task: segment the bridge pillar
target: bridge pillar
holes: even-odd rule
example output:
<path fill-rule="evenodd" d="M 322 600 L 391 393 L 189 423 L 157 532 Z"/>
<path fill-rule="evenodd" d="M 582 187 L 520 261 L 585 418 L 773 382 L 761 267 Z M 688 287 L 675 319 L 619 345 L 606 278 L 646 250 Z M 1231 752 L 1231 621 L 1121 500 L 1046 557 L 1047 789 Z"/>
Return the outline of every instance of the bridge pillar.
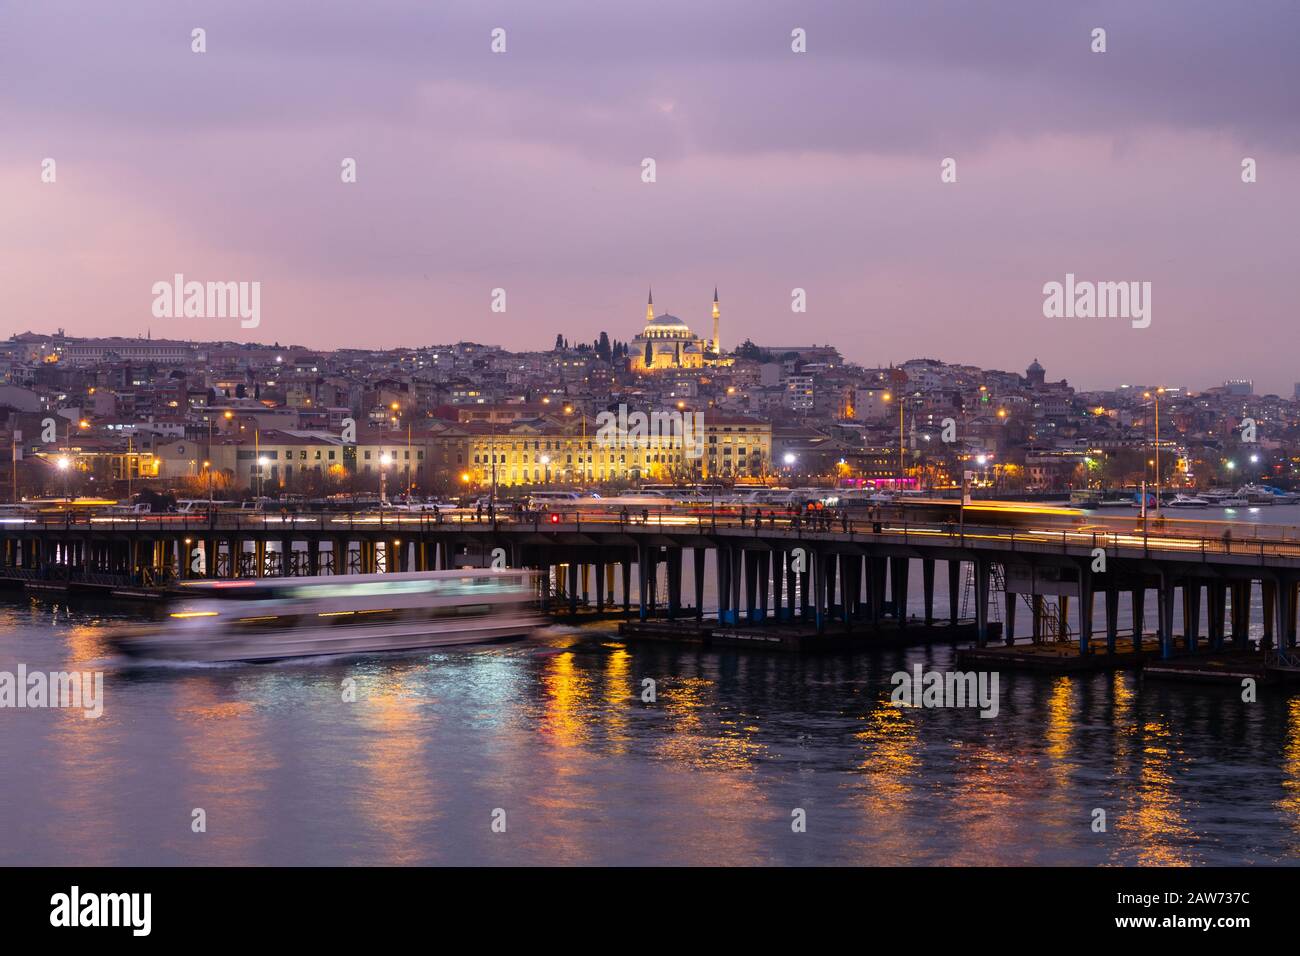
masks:
<path fill-rule="evenodd" d="M 579 575 L 579 566 L 576 562 L 570 561 L 567 566 L 567 581 L 566 588 L 570 615 L 576 616 L 578 609 Z M 641 619 L 646 620 L 645 600 L 643 595 Z"/>
<path fill-rule="evenodd" d="M 892 596 L 894 607 L 894 614 L 900 629 L 906 628 L 907 619 L 908 587 L 909 579 L 910 561 L 907 557 L 890 558 L 890 573 Z"/>
<path fill-rule="evenodd" d="M 769 580 L 771 573 L 771 562 L 772 552 L 766 549 L 758 552 L 758 619 L 761 623 L 766 620 L 768 616 Z"/>
<path fill-rule="evenodd" d="M 824 592 L 823 597 L 824 617 L 833 619 L 837 613 L 836 597 L 837 589 L 836 559 L 834 554 L 826 554 L 821 557 L 822 563 L 818 566 L 824 581 Z"/>
<path fill-rule="evenodd" d="M 675 547 L 667 549 L 665 554 L 667 574 L 668 604 L 668 616 L 670 620 L 674 620 L 679 616 L 681 609 L 682 573 L 682 549 Z"/>
<path fill-rule="evenodd" d="M 1133 630 L 1133 647 L 1135 652 L 1142 651 L 1145 609 L 1145 599 L 1146 591 L 1145 586 L 1142 585 L 1133 589 L 1131 593 L 1131 614 Z"/>
<path fill-rule="evenodd" d="M 603 613 L 605 609 L 606 599 L 606 581 L 605 566 L 604 562 L 598 562 L 595 566 L 596 604 L 598 613 Z"/>
<path fill-rule="evenodd" d="M 886 590 L 887 558 L 874 556 L 869 558 L 868 579 L 871 603 L 871 620 L 873 629 L 879 629 L 884 610 L 884 601 Z"/>
<path fill-rule="evenodd" d="M 755 623 L 759 618 L 757 611 L 757 587 L 758 565 L 756 552 L 741 549 L 744 571 L 744 595 L 746 620 L 750 623 Z"/>
<path fill-rule="evenodd" d="M 743 569 L 743 548 L 737 547 L 729 547 L 729 559 L 731 563 L 731 569 L 729 578 L 731 590 L 730 606 L 732 619 L 731 623 L 738 624 L 740 619 L 740 612 L 742 597 L 742 588 L 744 580 Z"/>
<path fill-rule="evenodd" d="M 1295 646 L 1295 629 L 1296 595 L 1295 582 L 1280 575 L 1276 588 L 1276 597 L 1275 601 L 1277 622 L 1275 629 L 1276 645 L 1279 650 L 1284 647 L 1291 648 Z"/>
<path fill-rule="evenodd" d="M 715 568 L 716 588 L 718 604 L 718 621 L 720 625 L 728 623 L 727 616 L 730 594 L 730 562 L 728 553 L 720 544 L 715 550 Z"/>
<path fill-rule="evenodd" d="M 1277 589 L 1276 582 L 1268 579 L 1261 579 L 1261 584 L 1263 611 L 1263 632 L 1260 649 L 1267 650 L 1274 648 L 1274 624 Z"/>
<path fill-rule="evenodd" d="M 621 563 L 622 602 L 624 617 L 630 617 L 631 568 L 631 561 L 630 557 L 626 557 Z"/>
<path fill-rule="evenodd" d="M 802 570 L 798 571 L 798 584 L 800 595 L 800 616 L 805 623 L 811 620 L 815 622 L 814 601 L 812 591 L 814 552 L 809 547 L 802 547 L 803 557 Z"/>
<path fill-rule="evenodd" d="M 1058 601 L 1057 632 L 1055 636 L 1056 641 L 1063 644 L 1068 635 L 1068 624 L 1070 597 L 1067 595 L 1060 595 Z"/>
<path fill-rule="evenodd" d="M 1116 651 L 1116 644 L 1118 632 L 1119 589 L 1113 581 L 1108 583 L 1105 591 L 1106 633 L 1107 655 L 1114 655 Z"/>
<path fill-rule="evenodd" d="M 825 582 L 826 572 L 825 557 L 822 553 L 810 550 L 809 557 L 809 570 L 811 578 L 814 616 L 816 630 L 819 634 L 824 632 L 826 613 L 826 587 Z"/>
<path fill-rule="evenodd" d="M 772 607 L 774 620 L 779 622 L 785 620 L 783 608 L 783 584 L 786 571 L 784 567 L 785 553 L 783 549 L 775 549 L 771 554 L 772 586 L 773 603 Z"/>
<path fill-rule="evenodd" d="M 1173 656 L 1174 643 L 1173 632 L 1175 585 L 1172 574 L 1162 572 L 1158 595 L 1158 605 L 1159 627 L 1158 637 L 1162 658 L 1167 659 Z"/>
<path fill-rule="evenodd" d="M 1224 615 L 1226 592 L 1226 584 L 1217 580 L 1207 582 L 1206 590 L 1207 620 L 1207 637 L 1212 651 L 1218 651 L 1222 649 L 1224 633 Z"/>
<path fill-rule="evenodd" d="M 990 569 L 989 562 L 982 557 L 975 558 L 976 586 L 976 602 L 977 644 L 982 647 L 987 644 L 988 636 L 988 608 Z"/>
<path fill-rule="evenodd" d="M 1081 567 L 1079 571 L 1079 586 L 1080 590 L 1078 615 L 1079 625 L 1079 650 L 1080 656 L 1086 656 L 1091 653 L 1091 639 L 1093 631 L 1094 593 L 1091 571 L 1086 567 Z"/>
<path fill-rule="evenodd" d="M 1294 618 L 1296 597 L 1295 584 L 1285 578 L 1279 578 L 1278 582 L 1273 589 L 1278 594 L 1274 598 L 1275 616 L 1277 620 L 1273 629 L 1274 636 L 1277 641 L 1277 647 L 1280 651 L 1285 646 L 1295 646 L 1291 636 L 1291 623 Z"/>
<path fill-rule="evenodd" d="M 1250 599 L 1253 581 L 1233 581 L 1231 587 L 1231 634 L 1234 645 L 1239 649 L 1244 649 L 1247 645 L 1249 632 L 1250 610 Z"/>
<path fill-rule="evenodd" d="M 934 623 L 934 595 L 935 573 L 935 560 L 926 558 L 922 560 L 923 607 L 924 623 L 928 627 Z"/>
<path fill-rule="evenodd" d="M 693 551 L 693 581 L 695 608 L 695 619 L 700 622 L 703 618 L 703 607 L 707 552 L 705 548 L 695 547 Z"/>
<path fill-rule="evenodd" d="M 1194 653 L 1198 650 L 1201 606 L 1201 584 L 1199 580 L 1185 580 L 1182 588 L 1183 606 L 1184 640 L 1184 647 L 1187 652 Z"/>
<path fill-rule="evenodd" d="M 954 629 L 959 621 L 960 606 L 959 601 L 961 565 L 960 559 L 947 559 L 950 624 Z"/>
<path fill-rule="evenodd" d="M 841 553 L 838 557 L 838 568 L 837 572 L 840 585 L 841 617 L 845 632 L 851 630 L 854 613 L 853 594 L 854 589 L 850 570 L 853 556 Z M 831 556 L 832 563 L 836 561 L 836 556 Z"/>
<path fill-rule="evenodd" d="M 1004 594 L 1005 614 L 1005 625 L 1004 644 L 1009 645 L 1014 644 L 1015 622 L 1018 594 L 1007 590 Z"/>

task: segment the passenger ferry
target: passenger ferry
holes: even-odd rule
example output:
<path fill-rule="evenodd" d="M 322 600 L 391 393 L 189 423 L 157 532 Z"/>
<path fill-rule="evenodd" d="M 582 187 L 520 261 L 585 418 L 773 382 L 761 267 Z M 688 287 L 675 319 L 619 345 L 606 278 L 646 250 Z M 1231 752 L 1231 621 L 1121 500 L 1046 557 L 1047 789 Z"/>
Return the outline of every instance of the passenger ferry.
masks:
<path fill-rule="evenodd" d="M 365 654 L 497 641 L 526 635 L 545 623 L 538 609 L 538 577 L 535 571 L 464 570 L 207 581 L 185 584 L 181 604 L 161 625 L 125 630 L 108 638 L 116 650 L 133 657 L 201 662 L 267 661 L 298 657 Z"/>

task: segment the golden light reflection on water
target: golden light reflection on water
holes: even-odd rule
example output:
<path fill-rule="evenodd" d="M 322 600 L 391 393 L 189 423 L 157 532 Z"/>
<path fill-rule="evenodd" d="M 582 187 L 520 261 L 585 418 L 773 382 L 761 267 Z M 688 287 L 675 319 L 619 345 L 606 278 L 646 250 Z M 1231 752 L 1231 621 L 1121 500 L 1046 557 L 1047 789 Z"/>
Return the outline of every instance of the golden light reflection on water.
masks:
<path fill-rule="evenodd" d="M 637 705 L 640 699 L 630 680 L 632 657 L 624 645 L 606 645 L 611 651 L 605 662 L 603 700 L 609 752 L 613 755 L 621 755 L 627 752 L 627 744 L 630 738 L 628 732 L 628 707 Z"/>
<path fill-rule="evenodd" d="M 544 740 L 555 747 L 575 747 L 589 738 L 591 729 L 588 724 L 588 707 L 594 699 L 594 679 L 590 673 L 578 667 L 574 651 L 566 651 L 549 656 L 541 675 L 543 709 L 540 730 Z"/>
<path fill-rule="evenodd" d="M 177 823 L 184 835 L 166 844 L 189 855 L 197 853 L 204 863 L 235 865 L 258 857 L 257 850 L 279 810 L 268 803 L 269 775 L 279 764 L 272 751 L 267 717 L 248 699 L 233 699 L 221 683 L 204 675 L 180 679 L 175 686 L 176 701 L 173 709 L 180 727 L 182 760 L 189 774 L 182 787 L 185 803 Z M 193 834 L 188 824 L 192 808 L 203 808 L 207 818 L 207 833 Z"/>
<path fill-rule="evenodd" d="M 1282 781 L 1283 797 L 1276 803 L 1293 833 L 1290 854 L 1295 855 L 1300 849 L 1297 841 L 1300 836 L 1300 697 L 1293 697 L 1288 701 L 1282 769 Z"/>
<path fill-rule="evenodd" d="M 661 757 L 698 769 L 733 771 L 752 770 L 755 762 L 763 756 L 766 747 L 758 740 L 759 728 L 747 717 L 718 716 L 716 731 L 712 732 L 703 717 L 713 713 L 728 713 L 727 708 L 720 706 L 715 681 L 700 677 L 688 677 L 660 683 L 658 697 L 668 722 L 668 729 L 659 743 L 658 752 Z"/>
<path fill-rule="evenodd" d="M 112 804 L 104 795 L 104 780 L 116 780 L 124 771 L 116 749 L 121 726 L 111 700 L 113 675 L 104 674 L 102 712 L 99 718 L 88 719 L 81 708 L 68 708 L 50 712 L 56 721 L 48 741 L 58 784 L 49 787 L 50 801 L 58 810 L 54 839 L 58 845 L 76 847 L 75 856 L 70 862 L 76 865 L 111 865 L 119 860 L 124 845 L 115 835 L 118 831 Z M 66 631 L 66 662 L 58 669 L 83 671 L 88 677 L 97 668 L 87 665 L 103 655 L 97 627 L 77 626 Z"/>
<path fill-rule="evenodd" d="M 864 726 L 853 735 L 863 754 L 856 768 L 858 772 L 850 786 L 854 789 L 853 798 L 863 811 L 859 840 L 870 845 L 873 856 L 878 853 L 880 860 L 895 863 L 908 863 L 916 852 L 914 836 L 906 825 L 910 814 L 910 799 L 918 783 L 922 765 L 920 751 L 923 747 L 913 710 L 892 705 L 889 693 L 883 693 L 861 720 Z"/>
<path fill-rule="evenodd" d="M 367 844 L 354 862 L 370 865 L 410 865 L 427 859 L 428 851 L 417 839 L 422 829 L 440 816 L 435 799 L 434 781 L 424 768 L 423 753 L 429 742 L 437 739 L 438 722 L 421 700 L 409 694 L 409 669 L 403 669 L 374 682 L 359 682 L 357 707 L 360 723 L 367 732 L 356 799 L 359 814 L 369 827 Z"/>
<path fill-rule="evenodd" d="M 1196 839 L 1195 833 L 1187 826 L 1182 810 L 1183 802 L 1177 791 L 1177 775 L 1182 754 L 1175 736 L 1164 717 L 1132 726 L 1125 731 L 1133 737 L 1135 748 L 1140 748 L 1133 758 L 1138 762 L 1136 786 L 1125 789 L 1124 808 L 1112 826 L 1121 839 L 1121 844 L 1113 856 L 1119 862 L 1149 866 L 1189 865 L 1194 859 L 1191 849 L 1185 844 Z"/>

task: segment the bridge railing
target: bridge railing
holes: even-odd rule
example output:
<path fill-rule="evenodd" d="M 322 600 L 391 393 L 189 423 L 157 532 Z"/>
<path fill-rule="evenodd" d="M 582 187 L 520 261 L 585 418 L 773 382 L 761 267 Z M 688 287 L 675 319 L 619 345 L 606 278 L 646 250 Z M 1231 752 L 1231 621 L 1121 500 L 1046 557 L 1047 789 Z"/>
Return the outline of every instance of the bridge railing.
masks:
<path fill-rule="evenodd" d="M 1212 536 L 1191 534 L 1182 528 L 1161 528 L 1156 521 L 1129 530 L 1049 527 L 1039 528 L 943 521 L 911 521 L 886 515 L 850 516 L 848 512 L 800 514 L 776 510 L 742 515 L 734 511 L 674 510 L 606 511 L 585 509 L 516 511 L 514 509 L 425 513 L 377 511 L 263 514 L 146 515 L 130 516 L 78 515 L 39 516 L 10 521 L 0 526 L 0 534 L 75 532 L 189 534 L 199 537 L 242 533 L 289 536 L 299 533 L 341 534 L 396 531 L 413 533 L 454 530 L 530 528 L 536 532 L 618 528 L 628 531 L 748 531 L 760 537 L 764 532 L 803 535 L 832 534 L 858 538 L 922 543 L 942 541 L 968 547 L 983 541 L 1012 550 L 1039 551 L 1101 548 L 1109 552 L 1123 549 L 1204 559 L 1219 555 L 1300 558 L 1300 538 L 1234 536 L 1231 531 Z"/>

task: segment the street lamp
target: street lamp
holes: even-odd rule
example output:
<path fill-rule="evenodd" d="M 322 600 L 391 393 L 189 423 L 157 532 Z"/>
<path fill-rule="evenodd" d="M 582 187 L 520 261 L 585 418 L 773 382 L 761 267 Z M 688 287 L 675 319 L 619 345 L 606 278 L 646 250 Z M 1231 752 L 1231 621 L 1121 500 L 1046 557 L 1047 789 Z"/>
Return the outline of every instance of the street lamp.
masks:
<path fill-rule="evenodd" d="M 379 460 L 380 470 L 380 501 L 381 507 L 387 503 L 386 498 L 386 470 L 392 459 L 388 453 L 382 453 Z"/>
<path fill-rule="evenodd" d="M 64 493 L 65 500 L 70 500 L 68 485 L 68 473 L 70 468 L 71 462 L 67 456 L 62 456 L 57 459 L 57 467 L 63 475 Z"/>
<path fill-rule="evenodd" d="M 1160 468 L 1159 464 L 1160 450 L 1159 425 L 1159 410 L 1160 396 L 1165 393 L 1165 387 L 1158 387 L 1154 393 L 1148 391 L 1144 393 L 1144 397 L 1149 399 L 1154 397 L 1155 408 L 1155 508 L 1158 515 L 1160 508 Z"/>

